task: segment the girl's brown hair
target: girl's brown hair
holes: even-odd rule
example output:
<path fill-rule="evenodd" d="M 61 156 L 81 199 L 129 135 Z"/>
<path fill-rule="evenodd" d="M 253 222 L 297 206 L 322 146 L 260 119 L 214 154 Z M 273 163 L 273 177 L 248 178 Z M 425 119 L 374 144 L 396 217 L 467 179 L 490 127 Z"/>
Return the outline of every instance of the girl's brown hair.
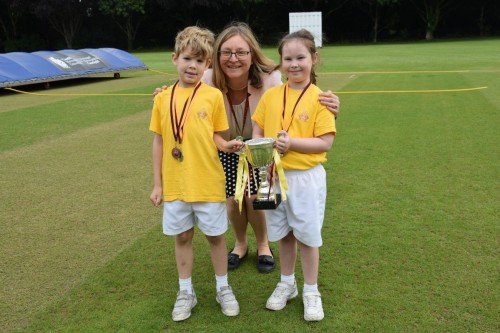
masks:
<path fill-rule="evenodd" d="M 291 33 L 283 37 L 280 41 L 278 45 L 278 51 L 280 55 L 280 66 L 282 65 L 281 61 L 282 53 L 283 48 L 285 44 L 291 40 L 296 39 L 301 40 L 305 46 L 309 51 L 313 59 L 317 56 L 317 51 L 313 34 L 309 31 L 305 29 L 302 29 Z M 313 84 L 316 84 L 316 78 L 317 76 L 315 72 L 314 64 L 313 64 L 310 75 L 310 79 Z"/>

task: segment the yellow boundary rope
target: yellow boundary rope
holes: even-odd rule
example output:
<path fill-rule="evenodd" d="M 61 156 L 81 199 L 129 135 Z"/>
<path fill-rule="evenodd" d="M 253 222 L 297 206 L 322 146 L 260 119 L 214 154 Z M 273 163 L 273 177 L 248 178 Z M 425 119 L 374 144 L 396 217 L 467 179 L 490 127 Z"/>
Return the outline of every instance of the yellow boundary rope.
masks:
<path fill-rule="evenodd" d="M 357 71 L 343 72 L 323 72 L 317 74 L 319 75 L 325 75 L 348 74 L 403 74 L 436 73 L 468 73 L 472 71 L 470 70 L 422 70 L 420 71 L 361 71 L 355 72 Z"/>
<path fill-rule="evenodd" d="M 457 92 L 473 91 L 478 90 L 487 89 L 488 87 L 484 86 L 482 87 L 463 88 L 451 89 L 434 89 L 412 90 L 388 90 L 366 91 L 336 91 L 335 94 L 382 94 L 405 93 L 434 93 Z M 62 94 L 34 93 L 20 90 L 8 87 L 5 87 L 4 89 L 23 94 L 37 96 L 152 96 L 152 93 L 147 94 L 131 93 L 127 94 L 117 93 L 107 93 L 103 94 L 89 93 L 68 93 Z M 324 75 L 343 74 L 400 74 L 423 73 L 461 73 L 470 72 L 470 70 L 448 70 L 444 71 L 386 71 L 388 72 L 380 71 L 352 72 L 341 72 L 319 73 Z M 174 76 L 177 75 L 150 69 L 148 71 L 170 76 Z"/>
<path fill-rule="evenodd" d="M 466 88 L 454 89 L 450 89 L 422 90 L 398 90 L 376 91 L 341 91 L 333 92 L 336 94 L 381 94 L 404 93 L 432 93 L 455 92 L 459 92 L 479 90 L 483 89 L 487 89 L 489 87 L 484 86 L 482 87 Z"/>
<path fill-rule="evenodd" d="M 12 88 L 4 88 L 4 89 L 23 94 L 38 96 L 152 96 L 152 93 L 148 94 L 121 94 L 117 93 L 101 94 L 87 93 L 89 94 L 83 93 L 70 93 L 60 94 L 54 93 L 56 94 L 36 93 L 28 92 Z"/>
<path fill-rule="evenodd" d="M 419 90 L 389 90 L 385 91 L 381 90 L 375 91 L 339 91 L 333 92 L 338 95 L 343 94 L 382 94 L 405 93 L 434 93 L 455 92 L 459 92 L 472 91 L 486 89 L 489 87 L 484 86 L 482 87 L 463 88 L 453 89 L 439 89 L 431 90 L 427 89 Z M 152 96 L 152 93 L 148 94 L 120 94 L 116 93 L 100 94 L 70 93 L 64 94 L 56 94 L 34 93 L 24 91 L 12 88 L 4 88 L 4 89 L 23 94 L 31 95 L 36 96 L 97 96 Z"/>

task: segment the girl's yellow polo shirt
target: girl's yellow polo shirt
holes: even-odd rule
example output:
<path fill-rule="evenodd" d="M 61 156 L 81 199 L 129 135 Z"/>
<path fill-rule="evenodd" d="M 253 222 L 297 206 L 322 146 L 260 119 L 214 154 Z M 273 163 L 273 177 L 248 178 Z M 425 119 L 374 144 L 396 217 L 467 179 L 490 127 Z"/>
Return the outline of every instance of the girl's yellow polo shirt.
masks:
<path fill-rule="evenodd" d="M 290 126 L 287 128 L 283 128 L 282 122 L 283 116 L 283 101 L 285 85 L 274 87 L 266 91 L 262 97 L 252 118 L 260 127 L 264 129 L 264 137 L 268 137 L 277 138 L 277 134 L 281 129 L 286 129 L 292 138 L 306 138 L 317 137 L 327 133 L 336 133 L 335 121 L 332 113 L 324 106 L 319 101 L 319 93 L 322 91 L 316 86 L 311 84 L 298 103 L 293 114 L 293 121 L 291 118 L 292 112 L 297 101 L 302 91 L 298 90 L 288 89 L 285 113 L 285 126 Z M 320 153 L 301 153 L 293 151 L 289 151 L 281 160 L 285 170 L 306 170 L 326 161 L 326 152 Z"/>

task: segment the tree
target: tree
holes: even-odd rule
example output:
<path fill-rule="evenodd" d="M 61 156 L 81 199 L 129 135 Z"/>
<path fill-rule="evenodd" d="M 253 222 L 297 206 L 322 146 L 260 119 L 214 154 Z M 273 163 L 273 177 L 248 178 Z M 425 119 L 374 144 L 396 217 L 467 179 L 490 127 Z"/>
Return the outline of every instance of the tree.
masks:
<path fill-rule="evenodd" d="M 0 25 L 7 41 L 8 41 L 18 38 L 18 22 L 20 18 L 24 13 L 26 7 L 23 0 L 11 0 L 7 1 L 2 1 L 0 4 Z"/>
<path fill-rule="evenodd" d="M 452 0 L 410 0 L 416 8 L 419 15 L 425 24 L 425 31 L 426 29 L 425 38 L 427 40 L 433 40 L 435 31 L 442 17 L 444 12 L 449 8 L 452 3 Z"/>
<path fill-rule="evenodd" d="M 264 2 L 264 0 L 237 0 L 237 1 L 243 10 L 244 13 L 246 13 L 245 23 L 250 24 L 250 21 L 252 13 L 252 8 L 256 5 L 260 4 Z"/>
<path fill-rule="evenodd" d="M 372 23 L 372 40 L 375 44 L 378 39 L 378 34 L 383 28 L 380 23 L 380 9 L 399 2 L 399 0 L 359 0 L 361 3 L 360 7 L 365 8 L 362 4 L 368 5 L 367 11 L 371 19 Z"/>
<path fill-rule="evenodd" d="M 128 48 L 129 50 L 133 50 L 133 45 L 140 25 L 145 16 L 145 0 L 98 0 L 98 6 L 100 11 L 105 15 L 110 15 L 123 33 L 126 35 Z"/>
<path fill-rule="evenodd" d="M 198 7 L 204 7 L 207 9 L 212 9 L 211 11 L 215 13 L 223 6 L 229 7 L 227 6 L 239 0 L 185 0 L 181 1 L 175 0 L 156 0 L 157 3 L 166 10 L 166 13 L 175 20 L 180 22 L 181 26 L 185 26 L 194 25 L 198 23 L 196 17 L 198 16 L 192 14 L 197 12 L 194 10 Z"/>
<path fill-rule="evenodd" d="M 34 1 L 32 7 L 33 13 L 42 20 L 47 20 L 50 24 L 58 33 L 62 35 L 68 48 L 72 48 L 74 39 L 81 26 L 84 19 L 87 15 L 89 6 L 91 5 L 91 1 L 85 0 L 42 0 L 40 1 Z"/>
<path fill-rule="evenodd" d="M 327 1 L 327 5 L 326 3 L 325 8 L 323 11 L 323 18 L 326 19 L 330 16 L 334 14 L 336 12 L 342 9 L 348 2 L 348 0 L 339 0 L 335 1 Z"/>
<path fill-rule="evenodd" d="M 493 0 L 478 0 L 473 4 L 477 6 L 478 14 L 479 16 L 477 20 L 477 24 L 479 29 L 479 35 L 482 36 L 488 35 L 490 28 L 490 24 L 488 21 L 488 17 L 499 18 L 500 18 L 500 2 Z M 476 10 L 476 8 L 473 9 Z"/>

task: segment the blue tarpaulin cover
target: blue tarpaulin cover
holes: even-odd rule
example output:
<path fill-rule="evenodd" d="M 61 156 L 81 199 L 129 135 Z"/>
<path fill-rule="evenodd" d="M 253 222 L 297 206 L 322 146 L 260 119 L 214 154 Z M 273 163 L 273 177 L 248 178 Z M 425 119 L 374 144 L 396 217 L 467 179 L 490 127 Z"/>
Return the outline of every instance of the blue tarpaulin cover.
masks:
<path fill-rule="evenodd" d="M 147 69 L 146 65 L 141 61 L 127 52 L 113 48 L 101 48 L 97 49 L 90 49 L 51 51 L 39 51 L 31 53 L 15 52 L 0 54 L 0 87 L 11 87 L 30 84 L 70 79 L 106 73 L 116 73 L 133 70 L 143 70 Z"/>

